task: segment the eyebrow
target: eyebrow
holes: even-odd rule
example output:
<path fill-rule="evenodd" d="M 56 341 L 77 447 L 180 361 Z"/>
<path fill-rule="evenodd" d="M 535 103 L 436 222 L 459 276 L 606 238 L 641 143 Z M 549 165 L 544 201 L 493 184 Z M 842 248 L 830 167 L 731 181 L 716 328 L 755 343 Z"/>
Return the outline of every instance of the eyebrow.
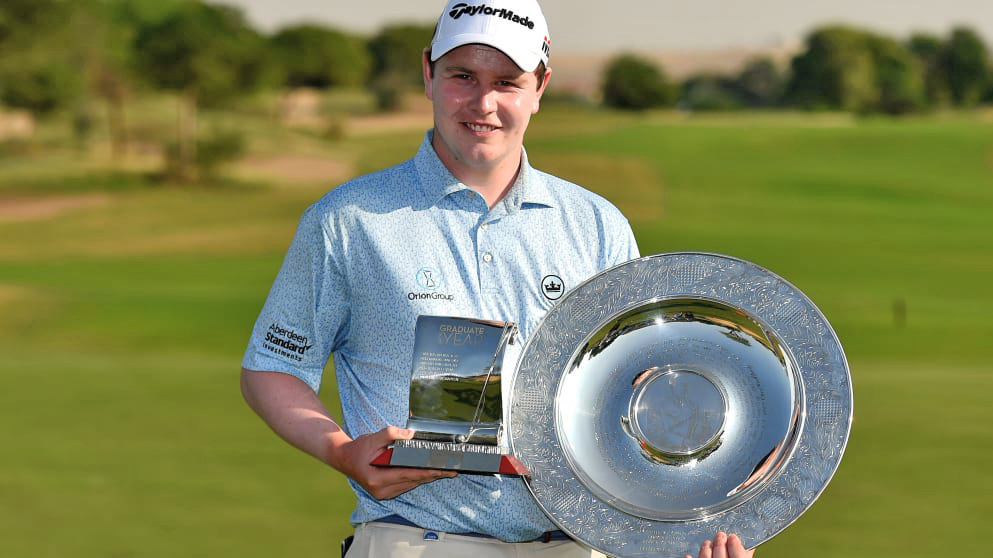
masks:
<path fill-rule="evenodd" d="M 475 74 L 475 72 L 465 67 L 454 65 L 449 66 L 445 66 L 444 70 L 449 73 L 456 73 Z"/>
<path fill-rule="evenodd" d="M 445 72 L 449 73 L 462 74 L 477 75 L 477 72 L 469 68 L 457 65 L 451 65 L 444 68 Z M 507 74 L 499 74 L 496 76 L 498 80 L 509 81 L 515 81 L 519 79 L 529 72 L 519 72 L 521 73 Z"/>

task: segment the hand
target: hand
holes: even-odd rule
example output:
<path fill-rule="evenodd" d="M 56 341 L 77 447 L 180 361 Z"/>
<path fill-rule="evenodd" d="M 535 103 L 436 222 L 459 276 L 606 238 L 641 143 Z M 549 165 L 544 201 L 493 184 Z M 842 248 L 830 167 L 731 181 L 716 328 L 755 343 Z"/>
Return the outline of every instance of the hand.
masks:
<path fill-rule="evenodd" d="M 382 467 L 370 465 L 371 461 L 391 443 L 396 440 L 413 438 L 414 432 L 410 430 L 389 426 L 377 432 L 364 435 L 351 440 L 342 432 L 337 445 L 333 443 L 329 458 L 330 465 L 355 481 L 376 499 L 389 499 L 394 498 L 420 485 L 442 478 L 450 478 L 457 475 L 454 471 L 392 467 Z"/>
<path fill-rule="evenodd" d="M 746 551 L 740 539 L 735 535 L 728 536 L 723 532 L 718 532 L 713 541 L 705 541 L 701 546 L 698 558 L 750 558 L 754 555 L 754 550 Z M 686 558 L 692 558 L 689 554 Z"/>

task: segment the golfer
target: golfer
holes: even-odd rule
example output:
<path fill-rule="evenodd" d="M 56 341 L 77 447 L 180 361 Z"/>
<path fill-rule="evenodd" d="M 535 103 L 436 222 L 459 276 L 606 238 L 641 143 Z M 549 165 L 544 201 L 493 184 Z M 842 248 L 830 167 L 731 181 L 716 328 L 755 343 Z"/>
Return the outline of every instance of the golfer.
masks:
<path fill-rule="evenodd" d="M 413 433 L 398 426 L 406 424 L 415 321 L 419 315 L 457 316 L 517 323 L 524 342 L 560 294 L 596 273 L 639 255 L 628 221 L 604 198 L 532 167 L 523 146 L 524 135 L 548 85 L 550 40 L 545 18 L 535 0 L 453 0 L 443 8 L 431 45 L 423 53 L 424 91 L 433 104 L 433 124 L 412 160 L 338 186 L 306 210 L 253 331 L 243 362 L 241 387 L 248 404 L 281 438 L 347 476 L 358 500 L 350 519 L 356 534 L 346 557 L 583 557 L 601 556 L 561 533 L 537 506 L 520 477 L 465 475 L 447 471 L 374 467 L 369 463 L 394 440 L 411 438 Z M 326 363 L 332 354 L 343 417 L 335 420 L 317 397 Z M 701 549 L 700 556 L 708 558 L 748 556 L 737 539 L 719 535 Z"/>

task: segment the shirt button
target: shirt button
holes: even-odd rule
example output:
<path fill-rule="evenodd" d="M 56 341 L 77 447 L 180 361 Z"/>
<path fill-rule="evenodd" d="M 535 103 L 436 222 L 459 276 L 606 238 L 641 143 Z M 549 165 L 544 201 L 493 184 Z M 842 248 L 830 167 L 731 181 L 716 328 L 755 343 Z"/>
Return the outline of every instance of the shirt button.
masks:
<path fill-rule="evenodd" d="M 485 230 L 484 231 L 488 228 L 488 224 L 485 223 L 480 226 L 481 230 Z"/>
<path fill-rule="evenodd" d="M 482 258 L 485 263 L 490 263 L 492 260 L 492 255 L 488 252 L 483 254 Z"/>

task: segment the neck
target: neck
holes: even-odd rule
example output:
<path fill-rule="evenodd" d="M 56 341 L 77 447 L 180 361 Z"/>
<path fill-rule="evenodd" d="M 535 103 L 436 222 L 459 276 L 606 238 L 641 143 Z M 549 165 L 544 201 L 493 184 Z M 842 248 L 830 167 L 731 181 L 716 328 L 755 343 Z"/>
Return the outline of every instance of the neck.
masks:
<path fill-rule="evenodd" d="M 519 172 L 522 158 L 520 151 L 516 157 L 508 157 L 491 165 L 472 166 L 463 164 L 442 146 L 436 145 L 440 140 L 436 133 L 433 139 L 432 146 L 441 161 L 457 180 L 482 196 L 490 209 L 502 200 L 515 182 Z"/>
<path fill-rule="evenodd" d="M 505 197 L 515 182 L 519 171 L 520 164 L 518 159 L 518 164 L 509 168 L 496 170 L 489 172 L 460 172 L 462 176 L 454 175 L 458 180 L 483 197 L 489 208 L 493 207 Z"/>

